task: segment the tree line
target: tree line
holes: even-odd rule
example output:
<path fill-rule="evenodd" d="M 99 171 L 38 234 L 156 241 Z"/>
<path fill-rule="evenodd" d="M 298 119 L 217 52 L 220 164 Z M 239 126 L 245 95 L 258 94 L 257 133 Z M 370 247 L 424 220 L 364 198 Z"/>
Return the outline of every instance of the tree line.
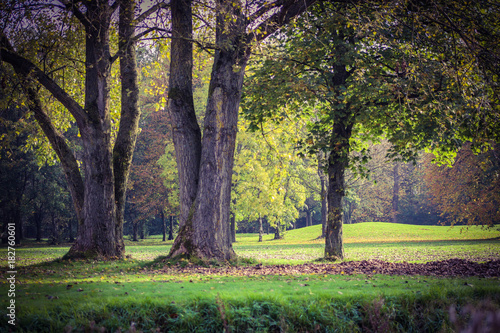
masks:
<path fill-rule="evenodd" d="M 390 143 L 386 156 L 401 163 L 417 162 L 422 149 L 432 150 L 440 160 L 448 160 L 468 141 L 473 151 L 487 154 L 487 147 L 498 141 L 498 102 L 497 95 L 498 51 L 495 42 L 498 6 L 490 2 L 466 6 L 462 2 L 394 3 L 373 4 L 313 1 L 219 1 L 201 3 L 184 0 L 163 2 L 146 9 L 129 0 L 110 1 L 21 2 L 1 5 L 2 109 L 23 113 L 16 122 L 35 120 L 44 134 L 31 135 L 23 146 L 52 148 L 63 169 L 78 224 L 76 240 L 66 257 L 120 258 L 124 255 L 123 234 L 126 213 L 130 224 L 139 223 L 141 214 L 158 214 L 164 222 L 179 214 L 179 229 L 170 255 L 225 260 L 235 258 L 231 243 L 237 221 L 252 220 L 274 224 L 277 235 L 296 219 L 298 212 L 319 199 L 325 239 L 325 258 L 343 258 L 342 225 L 355 198 L 346 186 L 348 169 L 356 180 L 367 173 L 372 144 L 383 139 Z M 484 160 L 493 184 L 497 183 L 495 152 Z M 393 189 L 390 216 L 395 222 L 399 215 L 399 190 Z M 261 133 L 262 141 L 237 133 L 240 105 L 243 110 L 239 128 Z M 308 195 L 307 179 L 315 175 L 316 197 Z M 152 181 L 143 175 L 150 170 L 163 176 L 163 181 Z M 255 159 L 251 166 L 235 158 L 235 153 Z M 441 210 L 455 199 L 436 201 Z M 494 195 L 483 197 L 483 203 L 496 203 Z M 399 176 L 398 163 L 393 170 L 393 184 Z M 55 159 L 54 153 L 39 153 L 44 158 Z M 311 208 L 305 216 L 311 224 Z M 177 173 L 172 171 L 175 158 Z"/>

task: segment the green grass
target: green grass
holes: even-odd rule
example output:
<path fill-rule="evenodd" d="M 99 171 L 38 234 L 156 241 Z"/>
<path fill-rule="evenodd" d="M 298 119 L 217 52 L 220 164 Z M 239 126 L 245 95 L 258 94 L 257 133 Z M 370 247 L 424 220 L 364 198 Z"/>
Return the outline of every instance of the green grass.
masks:
<path fill-rule="evenodd" d="M 164 263 L 156 258 L 167 254 L 172 242 L 162 242 L 160 237 L 155 236 L 139 242 L 126 241 L 128 259 L 111 262 L 85 261 L 50 261 L 62 257 L 69 248 L 64 246 L 54 247 L 33 243 L 16 249 L 16 295 L 18 330 L 29 332 L 59 332 L 69 325 L 75 332 L 92 330 L 92 326 L 104 327 L 111 332 L 128 330 L 131 322 L 137 323 L 137 328 L 146 331 L 201 332 L 221 332 L 228 328 L 235 332 L 264 332 L 268 331 L 301 332 L 318 330 L 323 332 L 390 331 L 453 331 L 447 314 L 450 306 L 464 307 L 467 303 L 500 309 L 500 278 L 441 278 L 421 276 L 346 275 L 228 276 L 165 273 L 159 270 Z M 390 261 L 422 262 L 454 258 L 463 258 L 475 261 L 483 261 L 500 258 L 500 232 L 494 229 L 470 228 L 466 232 L 457 227 L 399 225 L 387 223 L 363 223 L 354 225 L 346 225 L 344 229 L 346 260 L 380 259 Z M 313 261 L 322 256 L 325 240 L 317 240 L 321 227 L 314 226 L 287 232 L 284 240 L 273 240 L 273 235 L 266 235 L 260 244 L 256 234 L 238 234 L 234 248 L 239 255 L 266 264 L 295 264 Z M 2 282 L 0 286 L 0 296 L 7 295 L 6 248 L 0 248 Z M 0 321 L 0 332 L 7 332 L 9 327 L 3 314 Z M 9 299 L 1 296 L 0 307 L 5 310 Z"/>
<path fill-rule="evenodd" d="M 500 258 L 500 231 L 494 228 L 470 227 L 466 229 L 461 227 L 431 226 L 424 226 L 374 222 L 349 225 L 344 225 L 344 236 L 346 260 L 361 260 L 378 259 L 396 262 L 404 261 L 411 262 L 425 262 L 435 260 L 443 260 L 458 257 L 480 262 Z M 233 246 L 237 254 L 246 258 L 253 258 L 265 264 L 299 264 L 312 261 L 322 257 L 324 252 L 324 239 L 317 239 L 321 232 L 320 225 L 287 231 L 284 239 L 274 241 L 274 235 L 264 235 L 262 244 L 258 242 L 258 234 L 237 234 L 237 241 Z M 160 256 L 167 255 L 173 241 L 162 242 L 161 236 L 157 235 L 138 242 L 126 241 L 126 253 L 137 260 L 150 261 Z M 25 247 L 17 248 L 17 265 L 22 266 L 45 262 L 60 258 L 67 252 L 68 247 L 47 247 L 40 243 L 31 242 Z M 2 247 L 0 254 L 4 259 L 6 250 Z"/>

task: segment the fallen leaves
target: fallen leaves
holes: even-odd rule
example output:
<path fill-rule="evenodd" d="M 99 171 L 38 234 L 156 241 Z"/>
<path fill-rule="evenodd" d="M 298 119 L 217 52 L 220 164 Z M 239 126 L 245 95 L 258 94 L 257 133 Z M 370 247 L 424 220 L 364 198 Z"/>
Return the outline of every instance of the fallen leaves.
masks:
<path fill-rule="evenodd" d="M 204 267 L 193 265 L 189 265 L 184 267 L 176 266 L 166 266 L 157 270 L 152 270 L 147 273 L 154 274 L 162 274 L 211 275 L 227 276 L 229 275 L 248 276 L 310 274 L 325 275 L 343 275 L 362 274 L 371 275 L 375 274 L 398 275 L 454 276 L 463 276 L 496 277 L 500 276 L 500 260 L 496 260 L 480 263 L 470 261 L 462 259 L 449 259 L 449 260 L 430 262 L 420 264 L 403 262 L 397 263 L 374 260 L 353 261 L 337 263 L 334 265 L 328 263 L 320 264 L 315 263 L 298 265 L 275 265 L 265 266 L 260 264 L 255 266 L 245 267 Z"/>

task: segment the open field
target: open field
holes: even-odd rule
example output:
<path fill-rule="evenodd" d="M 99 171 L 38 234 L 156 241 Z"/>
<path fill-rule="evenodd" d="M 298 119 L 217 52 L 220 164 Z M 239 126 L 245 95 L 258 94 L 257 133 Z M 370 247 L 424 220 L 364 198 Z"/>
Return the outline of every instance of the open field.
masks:
<path fill-rule="evenodd" d="M 362 223 L 344 226 L 346 260 L 363 260 L 376 259 L 394 262 L 425 262 L 435 260 L 444 260 L 452 258 L 461 258 L 482 262 L 500 258 L 500 231 L 496 228 L 470 227 L 466 229 L 461 227 L 431 226 L 423 226 L 374 222 L 372 223 Z M 312 261 L 322 257 L 324 249 L 324 239 L 317 239 L 321 232 L 320 225 L 288 231 L 283 240 L 273 240 L 274 234 L 264 235 L 262 244 L 258 242 L 258 234 L 237 234 L 237 242 L 233 244 L 235 250 L 238 255 L 247 258 L 252 258 L 264 264 L 299 264 Z M 31 265 L 60 258 L 67 252 L 68 246 L 49 246 L 32 243 L 17 249 L 17 266 Z M 159 256 L 167 255 L 173 241 L 161 242 L 161 236 L 156 235 L 138 242 L 126 241 L 126 252 L 134 259 L 142 261 L 153 260 Z M 0 247 L 1 263 L 6 262 L 5 249 Z"/>
<path fill-rule="evenodd" d="M 145 332 L 161 331 L 182 332 L 306 332 L 407 331 L 452 332 L 469 321 L 469 315 L 459 316 L 460 322 L 452 323 L 447 316 L 450 308 L 463 312 L 467 304 L 483 309 L 482 314 L 500 309 L 500 273 L 487 278 L 470 276 L 443 277 L 414 275 L 355 274 L 321 271 L 306 274 L 290 265 L 285 274 L 270 267 L 259 275 L 257 263 L 281 265 L 307 263 L 313 267 L 341 267 L 338 263 L 316 263 L 323 251 L 323 241 L 316 239 L 319 234 L 319 225 L 287 232 L 284 240 L 272 240 L 273 235 L 265 235 L 263 243 L 257 242 L 257 235 L 238 234 L 235 250 L 244 259 L 241 264 L 251 267 L 233 266 L 225 272 L 223 267 L 197 269 L 185 260 L 174 262 L 158 257 L 168 253 L 171 242 L 163 243 L 159 237 L 153 237 L 134 244 L 127 240 L 128 259 L 112 262 L 76 261 L 48 261 L 60 258 L 69 247 L 50 247 L 33 244 L 16 249 L 16 310 L 18 331 L 35 332 L 83 331 L 92 332 L 104 326 L 108 332 L 125 331 L 132 325 Z M 476 262 L 500 259 L 500 231 L 471 227 L 466 233 L 459 228 L 401 225 L 385 223 L 364 223 L 344 226 L 346 261 L 377 260 L 418 263 L 453 258 L 467 259 Z M 0 307 L 5 310 L 9 301 L 6 267 L 6 248 L 0 248 L 1 261 Z M 10 327 L 2 314 L 0 332 L 8 332 Z"/>

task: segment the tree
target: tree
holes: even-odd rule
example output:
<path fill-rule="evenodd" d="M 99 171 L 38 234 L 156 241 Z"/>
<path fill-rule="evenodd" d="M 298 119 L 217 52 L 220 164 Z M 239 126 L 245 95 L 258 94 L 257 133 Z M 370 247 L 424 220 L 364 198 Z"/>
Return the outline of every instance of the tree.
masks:
<path fill-rule="evenodd" d="M 238 114 L 244 72 L 253 46 L 275 32 L 294 17 L 302 13 L 314 0 L 291 0 L 270 2 L 258 1 L 245 2 L 229 0 L 215 0 L 215 52 L 203 128 L 203 137 L 194 111 L 192 85 L 192 49 L 193 31 L 191 1 L 177 0 L 171 3 L 172 20 L 171 69 L 168 97 L 168 106 L 173 125 L 173 137 L 179 174 L 181 216 L 179 233 L 169 255 L 173 257 L 183 255 L 205 259 L 229 260 L 235 256 L 229 235 L 230 203 L 231 183 Z"/>
<path fill-rule="evenodd" d="M 473 138 L 477 134 L 470 131 L 470 127 L 478 125 L 477 118 L 470 119 L 464 116 L 485 99 L 484 83 L 477 81 L 473 71 L 458 74 L 459 68 L 451 69 L 436 47 L 447 47 L 444 43 L 423 46 L 412 44 L 412 30 L 400 22 L 388 19 L 392 13 L 391 8 L 371 4 L 370 8 L 349 4 L 319 3 L 306 19 L 301 20 L 278 38 L 276 50 L 268 51 L 269 57 L 258 64 L 251 82 L 259 82 L 247 90 L 248 102 L 245 113 L 255 124 L 270 118 L 280 120 L 303 113 L 310 121 L 310 137 L 303 142 L 306 153 L 313 154 L 322 151 L 327 154 L 328 191 L 328 216 L 325 243 L 325 258 L 342 259 L 344 255 L 342 236 L 342 199 L 345 194 L 345 172 L 347 167 L 366 162 L 368 149 L 357 143 L 385 135 L 392 145 L 389 158 L 413 160 L 423 148 L 452 151 L 466 138 Z M 456 74 L 468 79 L 467 90 L 460 89 Z M 364 153 L 358 156 L 349 154 L 352 149 Z M 271 90 L 275 92 L 271 98 L 266 92 Z"/>
<path fill-rule="evenodd" d="M 491 149 L 477 155 L 471 150 L 471 143 L 459 150 L 457 157 L 452 166 L 431 164 L 432 156 L 428 155 L 425 162 L 427 167 L 425 173 L 425 180 L 429 187 L 432 200 L 440 212 L 443 223 L 491 226 L 500 223 L 500 179 L 498 170 L 500 169 L 500 160 L 498 152 L 500 148 L 499 144 L 495 144 Z"/>
<path fill-rule="evenodd" d="M 237 142 L 233 180 L 233 190 L 232 197 L 234 201 L 232 207 L 237 222 L 259 220 L 259 241 L 262 241 L 263 228 L 262 224 L 264 218 L 275 230 L 275 240 L 283 237 L 283 229 L 291 225 L 298 217 L 300 209 L 304 208 L 307 191 L 302 178 L 309 168 L 307 164 L 295 154 L 290 152 L 296 145 L 297 135 L 300 130 L 299 124 L 290 123 L 279 126 L 263 126 L 260 132 L 252 133 L 247 131 L 247 126 L 246 122 L 240 122 L 239 131 Z"/>
<path fill-rule="evenodd" d="M 140 35 L 136 35 L 135 24 L 152 11 L 147 11 L 139 17 L 135 17 L 136 5 L 134 0 L 118 0 L 112 3 L 105 1 L 62 1 L 58 3 L 35 3 L 10 11 L 22 18 L 18 21 L 13 19 L 6 20 L 1 33 L 1 59 L 15 70 L 30 109 L 62 164 L 78 219 L 79 227 L 76 241 L 66 257 L 94 257 L 109 258 L 124 256 L 123 231 L 123 218 L 127 180 L 138 130 L 139 110 L 137 106 L 137 80 L 135 50 L 135 43 Z M 74 33 L 85 39 L 83 105 L 79 102 L 79 97 L 64 89 L 64 85 L 52 73 L 57 70 L 58 61 L 53 61 L 53 68 L 44 69 L 43 54 L 50 53 L 50 48 L 36 48 L 36 45 L 45 45 L 46 41 L 35 36 L 31 42 L 37 57 L 23 56 L 22 39 L 28 34 L 17 33 L 15 24 L 20 23 L 27 30 L 37 25 L 37 21 L 48 18 L 59 23 L 47 26 L 47 30 L 62 31 L 62 39 L 54 39 L 55 43 L 64 42 L 64 38 Z M 38 88 L 39 83 L 68 110 L 78 127 L 83 149 L 83 177 L 74 152 L 62 133 L 56 126 L 41 98 Z M 112 132 L 113 121 L 110 107 L 111 73 L 112 63 L 120 58 L 121 92 L 121 108 L 119 129 L 115 139 Z M 112 21 L 114 13 L 119 7 L 119 18 L 117 54 L 111 55 L 112 41 Z M 31 8 L 39 9 L 36 15 L 28 10 Z M 76 63 L 82 60 L 72 59 Z"/>

